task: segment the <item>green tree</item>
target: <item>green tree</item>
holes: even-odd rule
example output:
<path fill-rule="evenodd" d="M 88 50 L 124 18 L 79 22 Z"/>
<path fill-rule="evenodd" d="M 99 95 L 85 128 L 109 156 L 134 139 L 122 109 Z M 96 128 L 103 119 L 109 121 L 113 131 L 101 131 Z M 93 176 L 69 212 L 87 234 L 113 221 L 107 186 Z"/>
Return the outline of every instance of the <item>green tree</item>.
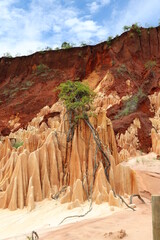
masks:
<path fill-rule="evenodd" d="M 79 118 L 83 118 L 86 116 L 86 112 L 89 110 L 94 98 L 95 94 L 88 86 L 78 81 L 72 82 L 73 81 L 68 81 L 64 83 L 61 83 L 57 89 L 60 90 L 59 97 L 62 101 L 63 100 L 66 107 L 67 111 L 72 113 L 73 116 L 74 114 L 74 119 L 75 121 L 79 119 Z"/>
<path fill-rule="evenodd" d="M 107 38 L 107 45 L 110 46 L 111 46 L 111 45 L 113 38 L 114 37 L 110 36 Z"/>
<path fill-rule="evenodd" d="M 67 42 L 63 42 L 61 46 L 62 49 L 68 49 L 73 47 L 73 45 Z"/>
<path fill-rule="evenodd" d="M 78 125 L 79 121 L 79 119 L 81 119 L 86 123 L 93 135 L 93 137 L 98 148 L 101 153 L 105 163 L 105 169 L 106 177 L 109 182 L 109 177 L 110 161 L 103 149 L 103 145 L 99 137 L 98 133 L 93 126 L 90 121 L 88 112 L 92 111 L 89 111 L 92 103 L 95 96 L 95 93 L 86 85 L 78 81 L 72 82 L 73 81 L 68 81 L 64 83 L 61 83 L 57 89 L 60 90 L 59 97 L 62 101 L 63 100 L 67 110 L 68 116 L 69 125 L 69 129 L 67 135 L 67 142 L 68 142 L 72 141 L 74 134 L 74 130 L 77 125 Z"/>
<path fill-rule="evenodd" d="M 45 51 L 49 51 L 53 49 L 52 48 L 48 46 L 46 46 L 45 49 Z"/>
<path fill-rule="evenodd" d="M 84 42 L 81 42 L 80 46 L 83 47 L 88 45 Z"/>
<path fill-rule="evenodd" d="M 7 52 L 2 55 L 5 57 L 12 58 L 12 55 L 8 52 Z"/>
<path fill-rule="evenodd" d="M 132 28 L 129 26 L 125 25 L 123 28 L 124 31 L 128 31 Z"/>
<path fill-rule="evenodd" d="M 141 27 L 137 24 L 139 23 L 136 23 L 132 24 L 132 26 L 126 26 L 126 24 L 123 28 L 124 32 L 125 31 L 133 30 L 131 31 L 138 33 L 139 37 L 141 34 L 141 28 L 140 30 Z"/>

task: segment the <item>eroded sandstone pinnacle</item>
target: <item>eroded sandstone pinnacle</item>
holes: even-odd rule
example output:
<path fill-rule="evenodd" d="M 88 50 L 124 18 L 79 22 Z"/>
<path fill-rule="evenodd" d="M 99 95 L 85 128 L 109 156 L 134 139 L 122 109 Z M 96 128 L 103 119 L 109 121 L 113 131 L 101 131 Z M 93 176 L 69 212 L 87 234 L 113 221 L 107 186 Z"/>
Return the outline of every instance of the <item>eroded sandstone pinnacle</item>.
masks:
<path fill-rule="evenodd" d="M 111 122 L 106 116 L 105 112 L 100 111 L 97 118 L 91 116 L 90 121 L 99 134 L 100 139 L 103 143 L 104 149 L 111 163 L 109 174 L 110 181 L 108 183 L 104 170 L 105 164 L 103 161 L 101 153 L 97 150 L 96 145 L 90 130 L 82 119 L 75 131 L 72 141 L 67 143 L 66 138 L 69 127 L 65 110 L 60 102 L 56 102 L 51 108 L 45 106 L 28 125 L 27 130 L 21 129 L 14 133 L 10 133 L 9 137 L 5 137 L 3 142 L 0 142 L 0 208 L 7 208 L 11 210 L 21 209 L 27 206 L 29 211 L 35 207 L 35 202 L 41 201 L 46 198 L 50 198 L 56 195 L 59 197 L 61 203 L 68 203 L 68 209 L 78 206 L 90 197 L 95 203 L 99 204 L 107 201 L 110 205 L 121 206 L 121 200 L 115 197 L 112 190 L 121 195 L 128 194 L 137 194 L 138 190 L 135 172 L 128 167 L 121 164 L 119 158 L 114 133 Z M 15 139 L 24 143 L 17 150 L 12 146 L 10 139 Z M 43 120 L 48 113 L 51 117 L 44 121 Z"/>

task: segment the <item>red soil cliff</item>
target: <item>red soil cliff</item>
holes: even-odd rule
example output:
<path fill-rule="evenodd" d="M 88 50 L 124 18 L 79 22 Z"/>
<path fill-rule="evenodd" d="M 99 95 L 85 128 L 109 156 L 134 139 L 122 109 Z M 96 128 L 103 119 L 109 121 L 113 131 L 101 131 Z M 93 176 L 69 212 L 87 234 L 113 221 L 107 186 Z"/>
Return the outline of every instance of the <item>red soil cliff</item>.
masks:
<path fill-rule="evenodd" d="M 133 95 L 137 93 L 139 89 L 142 89 L 144 96 L 138 101 L 137 108 L 124 117 L 114 118 L 123 107 L 123 103 L 116 104 L 107 111 L 107 115 L 113 122 L 113 126 L 116 133 L 124 133 L 135 117 L 139 117 L 142 127 L 138 130 L 139 140 L 143 151 L 148 151 L 151 146 L 151 138 L 147 138 L 150 133 L 152 125 L 148 117 L 153 117 L 154 113 L 150 111 L 150 104 L 148 96 L 160 91 L 160 27 L 155 28 L 141 29 L 141 34 L 131 30 L 112 40 L 111 44 L 104 42 L 94 46 L 77 47 L 65 50 L 39 52 L 29 56 L 18 57 L 14 58 L 8 58 L 4 57 L 0 59 L 0 130 L 5 136 L 13 128 L 9 121 L 16 118 L 19 124 L 18 127 L 23 127 L 38 113 L 40 109 L 46 105 L 50 106 L 57 101 L 57 92 L 52 91 L 62 82 L 69 80 L 82 80 L 86 79 L 93 89 L 100 85 L 99 90 L 106 96 L 115 92 L 121 98 L 127 95 Z M 114 80 L 111 84 L 107 84 L 102 81 L 105 77 L 108 71 L 113 76 Z"/>

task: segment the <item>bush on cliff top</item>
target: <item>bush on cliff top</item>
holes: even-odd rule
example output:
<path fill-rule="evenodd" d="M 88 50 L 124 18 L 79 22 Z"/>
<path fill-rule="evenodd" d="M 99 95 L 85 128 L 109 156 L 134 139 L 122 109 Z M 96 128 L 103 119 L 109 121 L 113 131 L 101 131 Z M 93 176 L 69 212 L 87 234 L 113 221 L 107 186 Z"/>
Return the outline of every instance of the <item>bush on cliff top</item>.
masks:
<path fill-rule="evenodd" d="M 126 26 L 126 24 L 123 28 L 124 31 L 128 31 L 131 30 L 137 33 L 138 33 L 139 37 L 141 34 L 141 30 L 139 25 L 137 24 L 139 23 L 135 23 L 133 24 L 131 25 L 133 26 Z"/>

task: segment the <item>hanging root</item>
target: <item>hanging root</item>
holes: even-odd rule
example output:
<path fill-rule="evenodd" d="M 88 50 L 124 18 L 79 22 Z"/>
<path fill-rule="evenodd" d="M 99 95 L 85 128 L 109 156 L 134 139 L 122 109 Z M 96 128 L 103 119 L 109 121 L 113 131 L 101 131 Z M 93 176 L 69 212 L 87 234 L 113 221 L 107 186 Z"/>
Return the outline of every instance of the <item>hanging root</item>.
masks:
<path fill-rule="evenodd" d="M 98 132 L 97 132 L 89 121 L 88 117 L 87 116 L 84 120 L 88 126 L 91 130 L 93 135 L 94 141 L 95 139 L 96 144 L 101 152 L 104 160 L 105 162 L 105 166 L 106 164 L 105 169 L 105 173 L 108 181 L 109 183 L 109 170 L 111 163 L 110 165 L 110 161 L 109 159 L 105 153 L 102 148 L 102 144 L 99 137 Z"/>
<path fill-rule="evenodd" d="M 138 197 L 142 202 L 143 203 L 145 204 L 145 202 L 141 197 L 139 194 L 134 194 L 130 196 L 130 204 L 132 204 L 133 197 Z"/>
<path fill-rule="evenodd" d="M 68 129 L 67 138 L 67 142 L 71 142 L 73 138 L 74 132 L 75 124 L 71 124 L 69 131 Z"/>
<path fill-rule="evenodd" d="M 74 111 L 72 110 L 66 112 L 68 113 L 69 128 L 67 135 L 67 142 L 71 142 L 73 138 L 75 126 L 77 125 L 77 122 L 73 120 Z"/>

